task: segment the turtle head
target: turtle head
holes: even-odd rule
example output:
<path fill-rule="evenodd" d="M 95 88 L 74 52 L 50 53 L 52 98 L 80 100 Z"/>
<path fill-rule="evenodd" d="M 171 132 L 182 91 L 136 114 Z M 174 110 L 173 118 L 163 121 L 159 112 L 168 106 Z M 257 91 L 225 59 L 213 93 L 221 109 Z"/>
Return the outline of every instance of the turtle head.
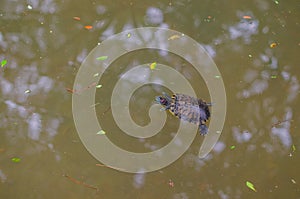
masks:
<path fill-rule="evenodd" d="M 166 98 L 161 96 L 157 96 L 155 99 L 155 101 L 159 104 L 163 105 L 164 106 L 169 106 L 170 105 L 170 101 Z"/>

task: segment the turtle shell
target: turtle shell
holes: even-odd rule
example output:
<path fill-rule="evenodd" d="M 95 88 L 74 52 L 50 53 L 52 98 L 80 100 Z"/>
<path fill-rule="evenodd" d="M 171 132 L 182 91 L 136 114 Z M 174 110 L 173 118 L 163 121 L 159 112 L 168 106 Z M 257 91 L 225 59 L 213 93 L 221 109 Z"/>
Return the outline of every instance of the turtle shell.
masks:
<path fill-rule="evenodd" d="M 171 103 L 169 111 L 178 118 L 198 125 L 203 124 L 208 120 L 210 116 L 210 112 L 208 106 L 206 102 L 200 99 L 183 94 L 173 94 Z"/>

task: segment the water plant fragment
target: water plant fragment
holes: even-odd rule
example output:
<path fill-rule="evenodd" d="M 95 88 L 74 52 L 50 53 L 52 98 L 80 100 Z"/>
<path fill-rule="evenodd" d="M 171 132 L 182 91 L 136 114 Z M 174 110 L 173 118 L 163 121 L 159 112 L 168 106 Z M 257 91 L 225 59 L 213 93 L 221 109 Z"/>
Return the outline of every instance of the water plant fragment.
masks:
<path fill-rule="evenodd" d="M 157 64 L 158 63 L 154 62 L 150 64 L 150 69 L 153 70 L 156 68 Z"/>
<path fill-rule="evenodd" d="M 103 86 L 100 84 L 95 86 L 97 87 L 95 88 L 101 88 Z"/>
<path fill-rule="evenodd" d="M 172 40 L 180 38 L 180 35 L 176 34 L 171 36 L 167 39 L 169 40 Z"/>
<path fill-rule="evenodd" d="M 3 67 L 7 64 L 7 60 L 3 59 L 1 62 L 1 67 Z"/>
<path fill-rule="evenodd" d="M 254 183 L 249 182 L 251 181 L 246 181 L 246 186 L 252 190 L 256 192 L 257 192 L 253 184 Z"/>
<path fill-rule="evenodd" d="M 21 161 L 21 159 L 17 157 L 13 157 L 15 158 L 11 158 L 11 161 L 15 163 L 17 163 Z"/>
<path fill-rule="evenodd" d="M 97 132 L 97 135 L 103 135 L 107 133 L 103 130 L 99 130 L 101 131 Z"/>
<path fill-rule="evenodd" d="M 97 57 L 96 59 L 102 61 L 106 60 L 108 57 L 109 56 L 99 56 L 101 57 Z"/>

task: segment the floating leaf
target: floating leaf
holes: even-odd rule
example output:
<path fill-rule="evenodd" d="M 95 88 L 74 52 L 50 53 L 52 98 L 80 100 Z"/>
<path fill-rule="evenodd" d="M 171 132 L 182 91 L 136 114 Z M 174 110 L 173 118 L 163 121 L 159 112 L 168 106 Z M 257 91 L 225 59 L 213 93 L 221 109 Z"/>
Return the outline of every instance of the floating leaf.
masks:
<path fill-rule="evenodd" d="M 250 54 L 247 56 L 250 58 L 252 58 L 252 55 Z"/>
<path fill-rule="evenodd" d="M 158 63 L 154 62 L 150 64 L 150 69 L 153 70 L 156 68 L 157 64 Z"/>
<path fill-rule="evenodd" d="M 292 152 L 295 152 L 296 151 L 296 147 L 293 143 L 292 148 Z"/>
<path fill-rule="evenodd" d="M 1 61 L 1 67 L 4 67 L 7 63 L 7 59 L 6 61 L 5 59 Z"/>
<path fill-rule="evenodd" d="M 103 61 L 107 59 L 109 57 L 107 56 L 102 56 L 98 57 L 95 59 L 99 60 Z"/>
<path fill-rule="evenodd" d="M 172 40 L 180 38 L 180 36 L 176 34 L 171 36 L 167 39 L 169 40 Z"/>
<path fill-rule="evenodd" d="M 236 148 L 237 147 L 233 145 L 229 147 L 231 148 L 230 149 L 232 150 Z"/>
<path fill-rule="evenodd" d="M 66 88 L 67 91 L 71 93 L 72 93 L 76 92 L 74 90 L 70 88 Z"/>
<path fill-rule="evenodd" d="M 131 36 L 130 32 L 129 34 L 128 32 L 127 37 L 130 38 Z"/>
<path fill-rule="evenodd" d="M 99 85 L 96 86 L 96 88 L 101 88 L 103 86 L 99 84 Z"/>
<path fill-rule="evenodd" d="M 98 135 L 103 135 L 107 133 L 103 130 L 99 130 L 101 131 L 97 132 Z"/>
<path fill-rule="evenodd" d="M 15 157 L 11 159 L 12 162 L 17 163 L 21 161 L 21 159 L 17 157 Z"/>
<path fill-rule="evenodd" d="M 252 17 L 247 15 L 243 16 L 243 19 L 252 19 Z"/>
<path fill-rule="evenodd" d="M 246 182 L 246 186 L 252 190 L 256 192 L 257 192 L 254 186 L 251 182 L 247 181 Z"/>
<path fill-rule="evenodd" d="M 274 42 L 270 44 L 270 48 L 275 48 L 277 45 L 278 44 Z"/>
<path fill-rule="evenodd" d="M 171 179 L 169 179 L 169 183 L 168 183 L 170 187 L 174 187 L 175 184 L 174 183 Z"/>
<path fill-rule="evenodd" d="M 28 89 L 23 92 L 26 94 L 31 93 L 31 91 L 32 90 Z"/>
<path fill-rule="evenodd" d="M 290 180 L 293 182 L 291 183 L 296 184 L 296 181 L 293 179 Z"/>
<path fill-rule="evenodd" d="M 275 75 L 271 75 L 271 79 L 276 79 L 278 77 Z"/>
<path fill-rule="evenodd" d="M 76 17 L 76 16 L 72 18 L 75 20 L 80 21 L 82 19 L 80 17 Z"/>
<path fill-rule="evenodd" d="M 89 25 L 84 26 L 84 28 L 88 30 L 89 30 L 93 28 L 93 26 Z"/>

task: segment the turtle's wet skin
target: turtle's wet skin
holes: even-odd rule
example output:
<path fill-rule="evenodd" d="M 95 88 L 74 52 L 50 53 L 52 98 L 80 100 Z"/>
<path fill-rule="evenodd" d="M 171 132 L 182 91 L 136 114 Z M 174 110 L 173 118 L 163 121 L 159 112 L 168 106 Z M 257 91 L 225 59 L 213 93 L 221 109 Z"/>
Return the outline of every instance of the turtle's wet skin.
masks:
<path fill-rule="evenodd" d="M 206 123 L 210 116 L 210 112 L 209 107 L 211 104 L 204 101 L 200 99 L 183 94 L 174 93 L 171 98 L 167 93 L 163 93 L 162 96 L 156 96 L 155 101 L 163 106 L 162 110 L 169 110 L 173 115 L 182 120 L 199 125 L 199 132 L 202 136 L 203 135 L 207 134 L 208 130 Z"/>

